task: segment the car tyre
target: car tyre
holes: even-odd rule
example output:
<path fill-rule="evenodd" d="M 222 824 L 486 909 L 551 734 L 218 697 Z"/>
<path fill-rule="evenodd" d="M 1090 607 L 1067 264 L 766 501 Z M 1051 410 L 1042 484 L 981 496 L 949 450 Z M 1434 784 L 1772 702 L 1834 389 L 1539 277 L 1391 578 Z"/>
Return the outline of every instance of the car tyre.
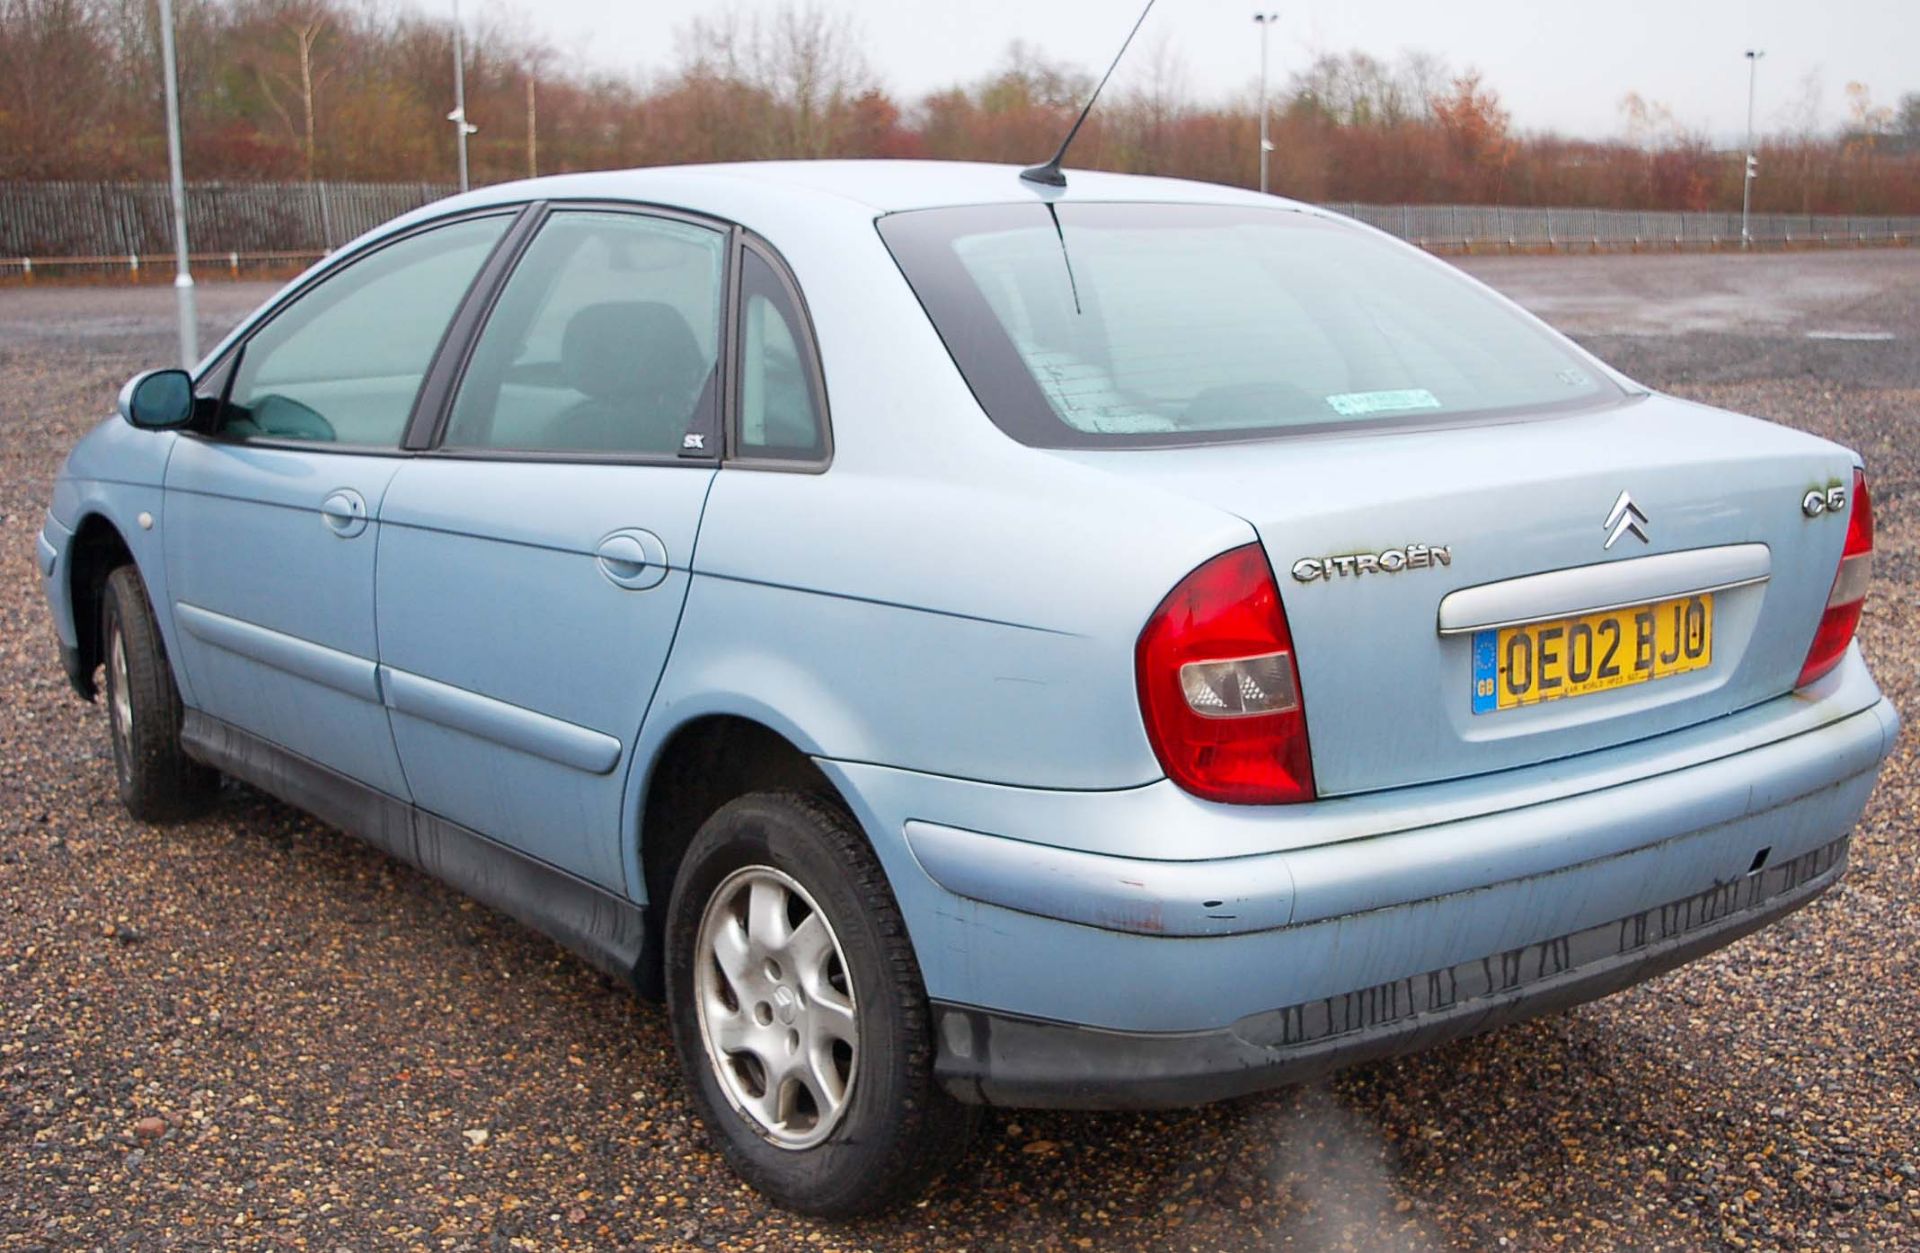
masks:
<path fill-rule="evenodd" d="M 143 581 L 134 565 L 122 565 L 111 573 L 105 583 L 101 621 L 102 658 L 106 674 L 105 698 L 119 797 L 132 816 L 143 821 L 166 821 L 192 817 L 208 808 L 218 789 L 219 773 L 188 758 L 179 741 L 184 709 Z"/>
<path fill-rule="evenodd" d="M 778 1204 L 808 1214 L 839 1218 L 879 1211 L 913 1197 L 965 1152 L 977 1111 L 951 1098 L 934 1080 L 930 1016 L 922 978 L 901 915 L 876 857 L 847 815 L 820 798 L 792 791 L 744 795 L 722 807 L 697 831 L 676 879 L 665 927 L 668 1005 L 674 1039 L 698 1112 L 736 1172 Z"/>

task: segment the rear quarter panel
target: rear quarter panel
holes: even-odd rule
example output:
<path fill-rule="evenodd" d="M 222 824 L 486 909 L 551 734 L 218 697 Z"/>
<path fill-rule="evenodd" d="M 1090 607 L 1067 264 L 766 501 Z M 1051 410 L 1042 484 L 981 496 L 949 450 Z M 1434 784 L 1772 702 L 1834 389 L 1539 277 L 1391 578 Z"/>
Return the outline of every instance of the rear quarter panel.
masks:
<path fill-rule="evenodd" d="M 1135 694 L 1132 651 L 1142 625 L 1168 589 L 1209 555 L 1256 539 L 1247 522 L 1154 487 L 1132 485 L 1008 440 L 983 415 L 871 225 L 749 223 L 782 250 L 804 291 L 820 345 L 834 431 L 835 461 L 821 474 L 726 468 L 715 479 L 693 561 L 694 574 L 676 644 L 634 757 L 641 772 L 676 729 L 703 714 L 736 713 L 777 729 L 808 754 L 992 782 L 1070 789 L 1113 789 L 1149 783 L 1162 773 L 1144 734 Z M 635 821 L 644 786 L 630 786 L 629 817 Z"/>

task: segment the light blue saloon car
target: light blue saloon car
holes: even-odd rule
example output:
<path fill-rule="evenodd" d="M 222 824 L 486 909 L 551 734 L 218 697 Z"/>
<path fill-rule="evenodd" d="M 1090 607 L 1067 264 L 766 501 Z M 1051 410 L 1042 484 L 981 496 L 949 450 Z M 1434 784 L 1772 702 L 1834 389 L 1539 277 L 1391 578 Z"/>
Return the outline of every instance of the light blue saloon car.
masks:
<path fill-rule="evenodd" d="M 251 316 L 196 369 L 139 375 L 58 478 L 38 554 L 71 682 L 89 697 L 101 671 L 121 797 L 141 819 L 194 813 L 228 774 L 304 808 L 525 921 L 665 1002 L 695 1104 L 741 1175 L 787 1206 L 844 1215 L 898 1202 L 960 1152 L 979 1104 L 1091 1108 L 1203 1103 L 1595 998 L 1709 951 L 1802 905 L 1833 884 L 1897 724 L 1854 645 L 1873 541 L 1860 458 L 1824 440 L 1642 389 L 1489 290 L 1409 247 L 1316 208 L 1211 186 L 1078 172 L 1054 189 L 993 166 L 803 162 L 590 174 L 493 187 L 415 211 L 334 253 Z"/>

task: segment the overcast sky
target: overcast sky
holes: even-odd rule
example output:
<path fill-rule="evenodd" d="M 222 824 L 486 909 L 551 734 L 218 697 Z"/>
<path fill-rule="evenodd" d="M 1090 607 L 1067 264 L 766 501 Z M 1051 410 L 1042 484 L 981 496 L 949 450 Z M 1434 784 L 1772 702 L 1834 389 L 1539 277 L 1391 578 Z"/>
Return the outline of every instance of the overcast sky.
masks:
<path fill-rule="evenodd" d="M 1763 131 L 1789 123 L 1811 72 L 1822 79 L 1824 124 L 1837 125 L 1847 117 L 1846 84 L 1862 81 L 1881 105 L 1920 88 L 1920 0 L 1608 0 L 1604 4 L 1541 0 L 1317 0 L 1305 5 L 1272 0 L 1281 18 L 1271 37 L 1272 72 L 1277 83 L 1321 51 L 1360 49 L 1388 60 L 1405 48 L 1433 52 L 1456 68 L 1472 65 L 1500 92 L 1518 127 L 1598 137 L 1622 133 L 1621 97 L 1631 90 L 1670 107 L 1682 125 L 1724 141 L 1745 130 L 1748 47 L 1766 50 L 1759 72 L 1758 118 Z M 821 7 L 849 15 L 880 80 L 903 99 L 984 75 L 1015 38 L 1094 72 L 1103 67 L 1138 12 L 1135 0 L 815 0 Z M 672 62 L 677 27 L 725 6 L 724 0 L 465 0 L 468 19 L 510 14 L 548 37 L 563 53 L 622 72 L 659 70 Z M 1247 0 L 1160 0 L 1113 83 L 1141 82 L 1156 48 L 1180 67 L 1190 95 L 1215 99 L 1250 89 L 1258 70 L 1258 35 Z M 735 0 L 741 12 L 771 11 L 778 0 Z M 445 13 L 452 0 L 403 0 Z"/>

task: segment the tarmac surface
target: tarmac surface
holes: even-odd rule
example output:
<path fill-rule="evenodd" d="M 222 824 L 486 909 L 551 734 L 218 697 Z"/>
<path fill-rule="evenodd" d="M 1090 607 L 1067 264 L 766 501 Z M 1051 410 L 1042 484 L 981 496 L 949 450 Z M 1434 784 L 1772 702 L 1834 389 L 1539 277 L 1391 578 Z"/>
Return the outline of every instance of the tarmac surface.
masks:
<path fill-rule="evenodd" d="M 1804 912 L 1675 973 L 1577 1010 L 1287 1091 L 1189 1112 L 1098 1115 L 989 1113 L 972 1153 L 916 1207 L 858 1224 L 825 1224 L 776 1211 L 732 1177 L 689 1109 L 661 1014 L 527 931 L 297 812 L 236 785 L 209 818 L 170 828 L 133 823 L 115 801 L 104 716 L 67 690 L 33 564 L 33 541 L 61 455 L 107 411 L 123 378 L 171 355 L 171 288 L 0 288 L 0 1209 L 0 1249 L 1006 1248 L 1381 1249 L 1920 1248 L 1920 832 L 1920 646 L 1920 250 L 1755 255 L 1469 258 L 1463 263 L 1653 386 L 1839 438 L 1866 454 L 1880 535 L 1862 645 L 1908 726 L 1856 836 L 1849 877 Z M 202 286 L 203 343 L 270 292 L 268 284 Z"/>

